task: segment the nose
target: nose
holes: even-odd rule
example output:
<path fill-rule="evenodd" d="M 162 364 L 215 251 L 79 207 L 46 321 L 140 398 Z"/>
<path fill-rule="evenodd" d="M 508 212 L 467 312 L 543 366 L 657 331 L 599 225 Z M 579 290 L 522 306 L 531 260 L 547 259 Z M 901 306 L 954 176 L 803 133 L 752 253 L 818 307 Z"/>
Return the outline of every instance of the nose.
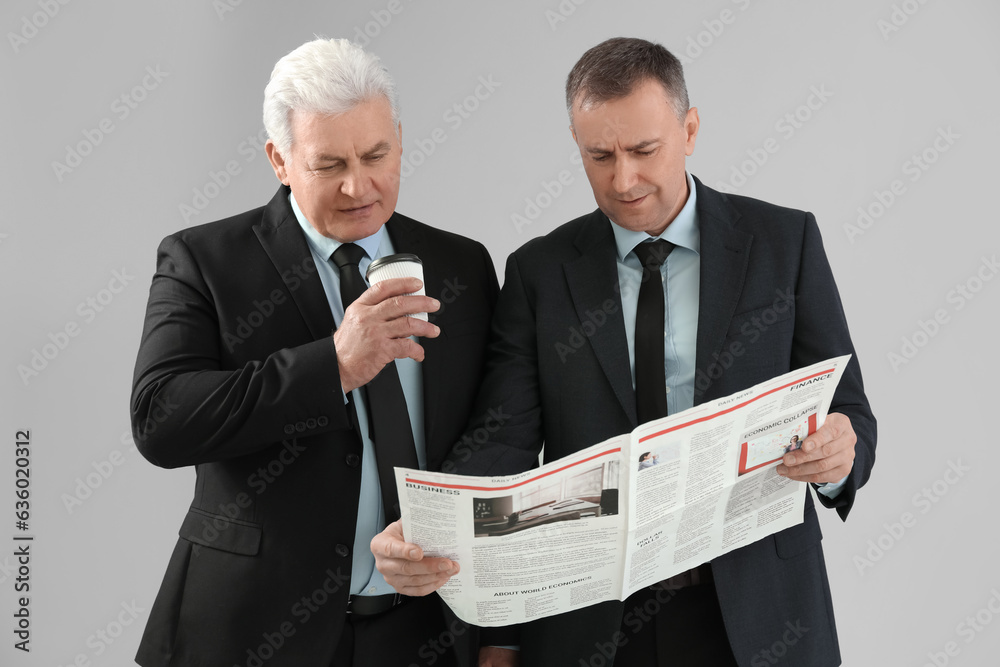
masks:
<path fill-rule="evenodd" d="M 626 193 L 634 187 L 638 181 L 636 170 L 631 160 L 626 156 L 622 156 L 615 160 L 612 185 L 617 193 L 622 194 Z"/>
<path fill-rule="evenodd" d="M 367 189 L 367 179 L 360 166 L 356 164 L 348 167 L 341 184 L 341 189 L 342 193 L 354 199 L 363 199 Z"/>

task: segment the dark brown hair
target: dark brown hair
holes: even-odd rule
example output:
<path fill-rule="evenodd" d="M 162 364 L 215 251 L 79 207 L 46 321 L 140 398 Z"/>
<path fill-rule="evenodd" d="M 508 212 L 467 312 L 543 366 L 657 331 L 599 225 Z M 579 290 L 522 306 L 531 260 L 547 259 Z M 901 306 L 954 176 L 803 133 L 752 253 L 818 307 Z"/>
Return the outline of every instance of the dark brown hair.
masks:
<path fill-rule="evenodd" d="M 663 46 L 642 39 L 618 37 L 607 40 L 588 50 L 576 63 L 567 77 L 566 88 L 566 101 L 571 120 L 573 104 L 576 100 L 583 106 L 626 97 L 640 84 L 650 79 L 660 82 L 666 90 L 675 113 L 682 122 L 689 108 L 688 97 L 681 62 Z"/>

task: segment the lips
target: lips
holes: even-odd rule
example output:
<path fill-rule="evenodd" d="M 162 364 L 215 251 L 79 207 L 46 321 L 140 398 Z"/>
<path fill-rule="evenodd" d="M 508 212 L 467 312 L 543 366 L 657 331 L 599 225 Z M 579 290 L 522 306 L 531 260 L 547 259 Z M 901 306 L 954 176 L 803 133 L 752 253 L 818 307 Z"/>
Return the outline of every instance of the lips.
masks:
<path fill-rule="evenodd" d="M 630 200 L 619 200 L 620 203 L 626 206 L 635 206 L 641 204 L 645 199 L 649 195 L 643 195 L 643 196 Z"/>
<path fill-rule="evenodd" d="M 372 203 L 357 207 L 350 208 L 340 209 L 341 212 L 348 215 L 363 215 L 371 211 L 374 206 L 377 202 L 372 202 Z"/>

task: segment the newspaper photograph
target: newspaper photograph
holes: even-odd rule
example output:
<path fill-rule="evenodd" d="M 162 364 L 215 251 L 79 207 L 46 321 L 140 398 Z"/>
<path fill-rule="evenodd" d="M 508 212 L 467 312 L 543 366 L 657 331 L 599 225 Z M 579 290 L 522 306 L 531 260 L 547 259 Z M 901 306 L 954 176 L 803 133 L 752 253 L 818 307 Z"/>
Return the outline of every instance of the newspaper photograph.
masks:
<path fill-rule="evenodd" d="M 799 448 L 806 437 L 822 425 L 849 356 L 843 356 L 790 372 L 740 392 L 643 425 L 634 430 L 529 471 L 502 477 L 477 477 L 395 468 L 405 540 L 420 545 L 426 556 L 443 556 L 459 562 L 462 569 L 437 591 L 461 620 L 480 626 L 497 626 L 524 622 L 610 600 L 624 600 L 631 593 L 802 522 L 807 484 L 779 476 L 774 470 L 786 452 Z"/>

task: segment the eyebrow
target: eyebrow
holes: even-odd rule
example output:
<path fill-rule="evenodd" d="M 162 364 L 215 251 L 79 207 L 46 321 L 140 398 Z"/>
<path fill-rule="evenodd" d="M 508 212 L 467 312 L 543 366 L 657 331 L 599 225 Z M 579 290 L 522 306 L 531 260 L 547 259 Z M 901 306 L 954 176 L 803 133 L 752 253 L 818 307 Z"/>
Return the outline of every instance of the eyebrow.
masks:
<path fill-rule="evenodd" d="M 383 140 L 379 142 L 372 147 L 364 151 L 361 155 L 364 157 L 372 155 L 376 153 L 389 150 L 391 147 L 389 143 Z M 316 162 L 330 162 L 334 163 L 341 162 L 346 162 L 345 158 L 341 156 L 332 155 L 324 153 L 321 153 L 315 156 Z"/>
<path fill-rule="evenodd" d="M 364 156 L 368 156 L 380 152 L 386 151 L 391 149 L 390 144 L 386 141 L 382 140 L 373 147 L 362 154 Z"/>
<path fill-rule="evenodd" d="M 642 150 L 653 144 L 659 143 L 660 139 L 649 139 L 625 148 L 626 152 L 633 152 Z M 595 154 L 599 155 L 604 154 L 609 154 L 613 152 L 611 150 L 594 147 L 587 147 L 586 151 L 591 154 Z"/>

